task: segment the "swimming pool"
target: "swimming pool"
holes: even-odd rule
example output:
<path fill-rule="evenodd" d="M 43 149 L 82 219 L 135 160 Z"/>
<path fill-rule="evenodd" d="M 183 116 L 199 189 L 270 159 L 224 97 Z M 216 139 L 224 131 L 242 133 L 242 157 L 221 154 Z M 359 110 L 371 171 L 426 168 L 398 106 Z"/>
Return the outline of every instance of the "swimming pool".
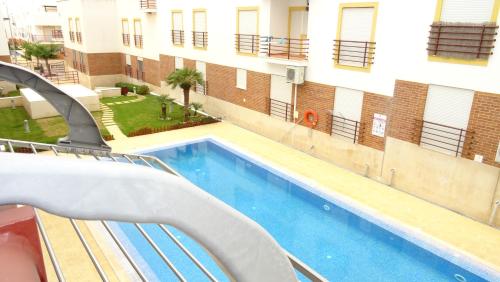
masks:
<path fill-rule="evenodd" d="M 485 273 L 473 273 L 465 269 L 470 267 L 458 259 L 459 266 L 355 214 L 312 192 L 313 188 L 242 154 L 213 139 L 206 139 L 173 147 L 154 150 L 146 153 L 158 157 L 200 188 L 215 196 L 260 224 L 288 251 L 330 280 L 337 281 L 487 281 Z M 160 280 L 172 280 L 176 278 L 161 264 L 161 260 L 141 238 L 133 227 L 127 224 L 119 224 L 120 229 L 129 242 L 143 259 L 153 276 Z M 187 275 L 188 280 L 200 281 L 206 279 L 192 267 L 172 245 L 161 237 L 160 230 L 154 226 L 145 226 L 146 230 L 157 243 L 176 263 Z M 175 234 L 207 267 L 218 279 L 225 280 L 224 275 L 201 248 L 177 230 L 172 230 Z"/>

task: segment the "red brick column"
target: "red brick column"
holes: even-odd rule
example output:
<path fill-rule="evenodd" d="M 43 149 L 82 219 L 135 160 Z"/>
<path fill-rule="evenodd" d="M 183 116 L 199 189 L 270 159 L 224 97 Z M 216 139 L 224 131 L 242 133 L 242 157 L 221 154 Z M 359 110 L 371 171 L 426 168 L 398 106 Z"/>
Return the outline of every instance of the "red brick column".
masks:
<path fill-rule="evenodd" d="M 428 85 L 409 81 L 396 80 L 394 95 L 392 101 L 389 126 L 388 136 L 412 143 L 418 144 L 419 142 L 418 138 L 420 130 L 417 120 L 423 119 L 424 112 L 428 89 Z"/>
<path fill-rule="evenodd" d="M 160 80 L 164 78 L 160 78 L 159 67 L 159 61 L 154 60 L 145 58 L 143 60 L 144 66 L 145 78 L 145 82 L 158 86 L 160 86 Z"/>
<path fill-rule="evenodd" d="M 486 164 L 500 167 L 500 163 L 495 162 L 496 153 L 500 140 L 500 95 L 481 92 L 475 92 L 468 125 L 467 130 L 473 131 L 473 140 L 471 134 L 467 134 L 465 142 L 466 144 L 472 141 L 471 147 L 467 146 L 464 147 L 463 156 L 472 159 L 474 158 L 474 154 L 478 154 L 483 156 L 483 162 Z"/>
<path fill-rule="evenodd" d="M 164 80 L 170 74 L 175 71 L 175 58 L 172 56 L 164 55 L 160 54 L 159 69 L 159 74 L 160 80 Z"/>
<path fill-rule="evenodd" d="M 4 55 L 0 56 L 0 61 L 6 62 L 7 63 L 11 63 L 11 57 L 8 55 Z"/>
<path fill-rule="evenodd" d="M 305 81 L 304 84 L 298 86 L 297 105 L 297 110 L 299 113 L 299 120 L 302 120 L 305 111 L 310 109 L 316 111 L 319 117 L 317 125 L 314 129 L 330 134 L 331 124 L 329 113 L 333 110 L 334 104 L 335 87 L 333 86 L 316 83 Z M 301 125 L 305 125 L 302 121 Z"/>
<path fill-rule="evenodd" d="M 385 138 L 373 135 L 371 133 L 374 115 L 375 114 L 382 114 L 388 117 L 389 115 L 391 103 L 391 97 L 372 93 L 364 92 L 362 111 L 361 122 L 364 126 L 364 130 L 361 134 L 359 141 L 360 144 L 374 148 L 383 151 L 385 147 Z M 386 134 L 388 129 L 386 125 Z"/>
<path fill-rule="evenodd" d="M 87 70 L 88 74 L 92 76 L 103 75 L 108 75 L 119 74 L 124 72 L 124 65 L 122 65 L 122 58 L 121 53 L 90 53 L 86 54 L 86 58 Z"/>

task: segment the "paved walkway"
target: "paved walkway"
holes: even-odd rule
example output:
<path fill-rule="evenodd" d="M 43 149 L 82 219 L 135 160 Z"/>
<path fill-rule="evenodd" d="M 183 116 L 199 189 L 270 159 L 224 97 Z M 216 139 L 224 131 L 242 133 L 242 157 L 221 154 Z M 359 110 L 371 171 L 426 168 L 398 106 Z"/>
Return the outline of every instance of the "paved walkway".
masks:
<path fill-rule="evenodd" d="M 114 114 L 112 110 L 105 104 L 101 103 L 100 108 L 103 114 L 102 117 L 102 123 L 114 138 L 116 140 L 122 139 L 126 139 L 127 137 L 119 128 L 117 124 L 115 123 L 114 118 Z"/>
<path fill-rule="evenodd" d="M 145 98 L 145 97 L 141 95 L 137 95 L 136 98 L 136 99 L 124 101 L 118 102 L 104 103 L 107 105 L 117 105 L 133 103 L 139 102 L 144 100 Z"/>

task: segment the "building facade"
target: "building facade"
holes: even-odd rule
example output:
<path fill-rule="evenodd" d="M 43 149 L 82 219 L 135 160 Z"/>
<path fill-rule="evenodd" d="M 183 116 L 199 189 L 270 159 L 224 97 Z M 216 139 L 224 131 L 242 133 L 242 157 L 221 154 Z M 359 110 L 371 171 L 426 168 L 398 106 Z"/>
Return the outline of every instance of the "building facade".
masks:
<path fill-rule="evenodd" d="M 465 1 L 461 0 L 406 1 L 384 0 L 373 2 L 314 0 L 161 1 L 145 0 L 66 0 L 57 3 L 61 14 L 67 65 L 80 72 L 81 81 L 88 86 L 111 86 L 120 80 L 147 84 L 156 92 L 177 97 L 180 93 L 165 86 L 164 79 L 177 68 L 187 67 L 196 69 L 203 73 L 206 84 L 196 86 L 191 99 L 203 103 L 206 112 L 220 117 L 260 134 L 422 198 L 484 222 L 489 220 L 494 200 L 500 198 L 500 87 L 498 80 L 500 57 L 494 49 L 500 0 Z"/>

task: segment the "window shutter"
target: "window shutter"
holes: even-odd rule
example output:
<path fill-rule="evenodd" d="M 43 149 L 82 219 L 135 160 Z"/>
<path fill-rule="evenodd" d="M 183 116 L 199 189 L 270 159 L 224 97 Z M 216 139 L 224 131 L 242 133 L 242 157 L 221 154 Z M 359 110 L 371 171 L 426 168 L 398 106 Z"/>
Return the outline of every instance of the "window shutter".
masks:
<path fill-rule="evenodd" d="M 441 21 L 445 22 L 480 23 L 489 22 L 491 18 L 493 12 L 494 0 L 443 0 L 441 15 Z"/>
<path fill-rule="evenodd" d="M 255 10 L 241 10 L 237 13 L 239 13 L 239 19 L 238 26 L 239 28 L 238 33 L 240 34 L 253 35 L 257 35 L 258 33 L 258 29 L 257 25 L 258 21 L 258 12 Z"/>
<path fill-rule="evenodd" d="M 172 13 L 173 25 L 172 29 L 175 30 L 183 30 L 183 14 L 179 12 L 174 12 L 176 13 Z"/>
<path fill-rule="evenodd" d="M 361 115 L 363 99 L 363 91 L 355 90 L 341 87 L 337 87 L 335 91 L 334 104 L 334 115 L 356 121 L 361 121 Z"/>
<path fill-rule="evenodd" d="M 194 13 L 194 31 L 199 32 L 206 32 L 206 13 L 203 11 L 199 11 Z"/>
<path fill-rule="evenodd" d="M 430 85 L 428 91 L 427 99 L 425 107 L 424 120 L 449 126 L 466 129 L 468 124 L 474 93 L 475 92 L 471 90 L 435 85 Z"/>
<path fill-rule="evenodd" d="M 176 71 L 178 69 L 182 69 L 183 67 L 183 58 L 181 57 L 175 57 L 175 67 Z"/>
<path fill-rule="evenodd" d="M 342 46 L 340 50 L 340 57 L 339 64 L 346 65 L 363 67 L 363 59 L 359 57 L 364 56 L 362 51 L 364 50 L 365 42 L 370 42 L 371 40 L 374 11 L 374 8 L 361 8 L 344 8 L 342 11 L 342 16 L 340 40 L 345 41 L 355 41 L 353 42 L 342 42 Z"/>
<path fill-rule="evenodd" d="M 240 89 L 246 90 L 247 88 L 247 71 L 243 69 L 237 69 L 236 82 L 236 87 Z"/>
<path fill-rule="evenodd" d="M 271 88 L 270 97 L 271 99 L 291 104 L 292 92 L 292 83 L 287 83 L 287 80 L 285 76 L 273 75 L 271 75 Z"/>

